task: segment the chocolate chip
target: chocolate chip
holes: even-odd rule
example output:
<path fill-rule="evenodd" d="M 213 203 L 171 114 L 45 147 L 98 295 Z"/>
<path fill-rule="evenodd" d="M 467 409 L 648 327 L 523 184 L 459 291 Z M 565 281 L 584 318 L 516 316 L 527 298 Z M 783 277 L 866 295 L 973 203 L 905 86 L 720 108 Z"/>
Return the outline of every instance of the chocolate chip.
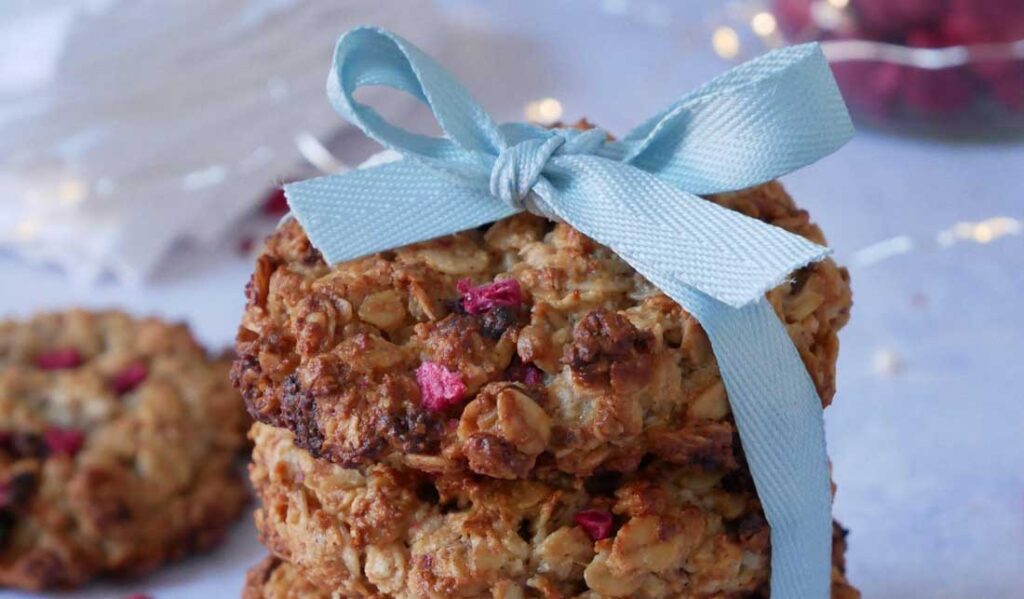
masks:
<path fill-rule="evenodd" d="M 405 453 L 418 454 L 434 454 L 440 450 L 440 440 L 444 433 L 444 421 L 427 412 L 417 411 L 415 412 L 384 416 L 382 423 L 384 426 L 380 428 L 389 439 L 393 445 L 401 448 Z"/>
<path fill-rule="evenodd" d="M 530 520 L 526 518 L 522 518 L 519 524 L 518 531 L 519 536 L 526 542 L 530 542 L 532 538 L 531 525 Z"/>
<path fill-rule="evenodd" d="M 752 513 L 739 520 L 735 525 L 737 537 L 744 543 L 748 541 L 763 530 L 768 530 L 768 524 L 764 517 L 759 513 Z"/>
<path fill-rule="evenodd" d="M 449 312 L 461 315 L 467 314 L 463 302 L 462 297 L 454 299 L 446 299 L 442 301 Z"/>
<path fill-rule="evenodd" d="M 482 318 L 482 326 L 481 331 L 484 336 L 494 339 L 499 339 L 505 331 L 517 321 L 518 315 L 518 311 L 514 308 L 507 306 L 496 306 L 485 313 Z"/>
<path fill-rule="evenodd" d="M 295 444 L 309 451 L 315 457 L 319 457 L 324 440 L 324 436 L 318 422 L 316 401 L 311 394 L 302 389 L 297 376 L 293 374 L 287 377 L 282 386 L 281 417 L 282 421 L 295 435 Z"/>
<path fill-rule="evenodd" d="M 424 482 L 417 486 L 417 496 L 421 501 L 432 505 L 436 505 L 440 503 L 440 496 L 438 491 L 434 484 L 430 482 Z"/>
<path fill-rule="evenodd" d="M 15 508 L 20 506 L 31 497 L 35 490 L 37 483 L 37 475 L 31 472 L 22 472 L 15 475 L 9 479 L 0 486 L 1 493 L 0 494 L 0 507 L 7 508 Z"/>
<path fill-rule="evenodd" d="M 14 514 L 10 510 L 4 509 L 0 509 L 0 548 L 4 548 L 10 539 L 13 530 L 16 523 Z"/>
<path fill-rule="evenodd" d="M 46 457 L 49 452 L 48 448 L 42 436 L 34 433 L 14 431 L 9 431 L 0 435 L 0 451 L 8 454 L 15 459 L 34 458 L 41 459 Z"/>
<path fill-rule="evenodd" d="M 598 472 L 584 480 L 584 488 L 588 494 L 592 495 L 613 496 L 615 492 L 622 483 L 623 475 L 619 472 Z"/>
<path fill-rule="evenodd" d="M 724 490 L 729 493 L 751 493 L 755 491 L 754 482 L 748 470 L 742 468 L 730 472 L 723 477 L 721 483 Z"/>

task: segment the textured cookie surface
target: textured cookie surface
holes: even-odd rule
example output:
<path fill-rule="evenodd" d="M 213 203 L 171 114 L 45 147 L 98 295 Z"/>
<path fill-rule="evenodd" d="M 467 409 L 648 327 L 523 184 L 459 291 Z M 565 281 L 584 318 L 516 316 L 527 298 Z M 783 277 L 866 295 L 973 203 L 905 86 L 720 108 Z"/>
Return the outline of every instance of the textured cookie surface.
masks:
<path fill-rule="evenodd" d="M 688 474 L 665 462 L 651 462 L 632 474 L 607 473 L 583 479 L 554 470 L 536 471 L 532 480 L 497 480 L 465 472 L 429 475 L 394 462 L 349 469 L 316 458 L 294 444 L 291 432 L 257 423 L 250 432 L 255 442 L 251 479 L 263 505 L 255 514 L 262 541 L 272 552 L 293 565 L 313 585 L 345 597 L 446 598 L 577 598 L 618 597 L 646 598 L 752 597 L 765 595 L 769 579 L 770 533 L 748 476 L 737 474 Z M 834 541 L 834 598 L 851 599 L 860 596 L 843 579 L 844 533 L 837 526 Z"/>
<path fill-rule="evenodd" d="M 241 599 L 328 599 L 332 597 L 332 593 L 318 588 L 304 578 L 294 566 L 274 556 L 268 556 L 247 572 L 243 589 L 241 595 Z"/>
<path fill-rule="evenodd" d="M 248 303 L 236 343 L 239 355 L 232 373 L 255 419 L 294 431 L 299 446 L 343 466 L 365 465 L 396 456 L 412 468 L 439 473 L 466 470 L 500 479 L 526 478 L 534 468 L 551 466 L 582 477 L 600 470 L 630 471 L 649 454 L 691 472 L 736 470 L 736 436 L 725 391 L 707 338 L 696 321 L 610 251 L 570 228 L 524 213 L 482 228 L 328 267 L 295 221 L 284 224 L 268 241 L 248 288 Z M 767 295 L 789 332 L 825 404 L 833 397 L 838 330 L 848 319 L 851 298 L 845 270 L 827 261 L 807 267 Z M 717 197 L 711 200 L 823 244 L 822 234 L 776 182 Z"/>
<path fill-rule="evenodd" d="M 229 384 L 227 359 L 210 359 L 183 325 L 170 325 L 154 319 L 137 320 L 118 312 L 71 312 L 38 316 L 25 322 L 0 322 L 0 585 L 34 589 L 77 586 L 100 574 L 133 575 L 147 572 L 165 561 L 215 544 L 246 503 L 246 490 L 235 461 L 245 445 L 246 418 L 240 395 Z"/>

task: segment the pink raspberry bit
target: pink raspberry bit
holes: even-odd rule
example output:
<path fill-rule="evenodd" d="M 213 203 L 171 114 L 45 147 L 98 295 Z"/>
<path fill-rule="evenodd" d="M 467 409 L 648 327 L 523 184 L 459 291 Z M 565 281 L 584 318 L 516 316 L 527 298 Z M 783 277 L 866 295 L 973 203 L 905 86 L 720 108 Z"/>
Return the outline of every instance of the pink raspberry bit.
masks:
<path fill-rule="evenodd" d="M 529 386 L 535 386 L 543 384 L 543 371 L 532 363 L 523 363 L 516 357 L 506 370 L 505 377 L 508 380 L 516 381 L 524 383 Z"/>
<path fill-rule="evenodd" d="M 74 348 L 56 348 L 58 349 L 49 350 L 36 355 L 34 362 L 36 367 L 43 370 L 55 370 L 76 368 L 82 364 L 84 360 L 80 352 Z"/>
<path fill-rule="evenodd" d="M 498 306 L 513 307 L 519 307 L 522 303 L 522 294 L 517 279 L 506 279 L 483 285 L 474 287 L 469 279 L 462 279 L 457 282 L 457 289 L 461 295 L 463 309 L 468 313 L 476 315 L 484 313 Z"/>
<path fill-rule="evenodd" d="M 576 514 L 574 519 L 575 523 L 583 529 L 594 542 L 610 537 L 613 526 L 613 517 L 611 513 L 604 510 L 591 509 L 582 511 Z"/>
<path fill-rule="evenodd" d="M 530 386 L 535 386 L 543 384 L 543 372 L 536 366 L 532 364 L 525 364 L 524 369 L 523 382 Z"/>
<path fill-rule="evenodd" d="M 283 187 L 276 187 L 268 192 L 264 197 L 262 201 L 262 210 L 265 215 L 277 217 L 282 216 L 287 213 L 289 209 Z"/>
<path fill-rule="evenodd" d="M 442 365 L 432 362 L 423 362 L 416 371 L 416 379 L 421 392 L 421 404 L 430 411 L 442 411 L 461 402 L 466 391 L 466 387 L 458 372 L 452 372 Z"/>
<path fill-rule="evenodd" d="M 133 362 L 114 375 L 110 382 L 111 388 L 119 395 L 127 393 L 133 390 L 147 378 L 148 374 L 148 367 L 143 362 Z"/>
<path fill-rule="evenodd" d="M 53 428 L 46 430 L 43 434 L 43 439 L 45 444 L 51 453 L 57 454 L 61 454 L 73 457 L 81 450 L 84 445 L 85 439 L 84 433 L 76 429 L 62 428 Z"/>

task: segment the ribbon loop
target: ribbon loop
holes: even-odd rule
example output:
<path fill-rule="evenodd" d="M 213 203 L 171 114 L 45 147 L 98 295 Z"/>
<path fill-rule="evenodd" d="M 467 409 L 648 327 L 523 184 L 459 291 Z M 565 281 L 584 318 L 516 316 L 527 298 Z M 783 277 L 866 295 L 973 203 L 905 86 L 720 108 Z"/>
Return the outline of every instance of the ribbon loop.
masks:
<path fill-rule="evenodd" d="M 426 160 L 436 167 L 450 166 L 452 162 L 481 163 L 475 154 L 496 156 L 505 145 L 498 127 L 463 86 L 435 61 L 403 38 L 379 28 L 364 27 L 352 30 L 341 37 L 335 49 L 334 64 L 327 82 L 328 97 L 338 113 L 381 144 L 409 156 Z M 440 138 L 417 134 L 391 124 L 371 107 L 355 100 L 354 93 L 363 86 L 386 86 L 408 93 L 426 105 L 432 112 L 445 137 Z"/>
<path fill-rule="evenodd" d="M 853 134 L 853 126 L 824 56 L 816 44 L 804 44 L 776 50 L 737 67 L 684 96 L 628 134 L 621 142 L 626 150 L 623 160 L 641 169 L 658 173 L 660 177 L 694 194 L 703 195 L 745 188 L 777 178 L 816 161 L 843 146 Z"/>

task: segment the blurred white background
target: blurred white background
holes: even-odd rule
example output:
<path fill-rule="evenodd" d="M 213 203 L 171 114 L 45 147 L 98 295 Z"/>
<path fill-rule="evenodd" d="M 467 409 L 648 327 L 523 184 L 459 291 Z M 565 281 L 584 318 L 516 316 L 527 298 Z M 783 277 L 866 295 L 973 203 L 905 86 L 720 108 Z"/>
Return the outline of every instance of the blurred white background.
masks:
<path fill-rule="evenodd" d="M 750 2 L 623 0 L 527 0 L 495 3 L 467 0 L 334 2 L 200 0 L 160 5 L 159 10 L 203 13 L 194 36 L 179 34 L 151 54 L 124 52 L 125 64 L 165 93 L 183 93 L 171 106 L 197 128 L 226 127 L 217 143 L 161 142 L 183 132 L 141 91 L 103 118 L 118 133 L 134 134 L 155 126 L 145 152 L 102 156 L 102 164 L 159 177 L 125 196 L 131 209 L 106 228 L 97 220 L 76 220 L 53 232 L 69 259 L 22 247 L 0 255 L 0 316 L 73 305 L 114 306 L 186 320 L 213 348 L 230 345 L 240 312 L 252 238 L 274 225 L 272 217 L 244 215 L 276 181 L 332 167 L 329 159 L 354 164 L 374 150 L 332 115 L 322 91 L 334 37 L 357 20 L 384 23 L 436 53 L 499 120 L 585 117 L 622 134 L 671 100 L 730 66 L 711 46 L 716 29 L 726 23 L 737 31 L 740 57 L 763 50 L 749 33 Z M 850 267 L 855 296 L 853 319 L 841 336 L 839 393 L 827 417 L 837 490 L 836 515 L 850 530 L 849 575 L 867 598 L 1008 599 L 1024 595 L 1024 320 L 1021 315 L 1024 296 L 1024 141 L 956 142 L 862 131 L 846 149 L 784 180 L 793 195 L 825 230 L 839 261 Z M 25 163 L 54 166 L 53 139 L 69 131 L 25 132 L 34 112 L 53 109 L 53 118 L 88 115 L 82 73 L 94 66 L 67 55 L 68 44 L 49 54 L 44 35 L 26 35 L 28 25 L 10 26 L 14 19 L 39 13 L 36 2 L 0 4 L 0 220 L 24 206 Z M 186 561 L 142 582 L 97 587 L 76 597 L 109 597 L 145 590 L 158 598 L 236 595 L 246 568 L 263 554 L 248 523 L 209 558 Z M 235 78 L 251 80 L 246 92 L 200 86 L 194 94 L 167 90 L 166 81 L 227 61 Z M 62 262 L 73 270 L 90 242 L 99 256 L 119 255 L 103 277 L 96 267 L 77 278 L 100 280 L 88 285 L 56 268 L 35 265 L 18 254 Z M 181 195 L 182 178 L 212 165 L 225 167 L 205 194 Z M 113 0 L 47 3 L 58 21 L 62 10 L 101 14 Z M 266 146 L 274 159 L 244 171 L 238 161 Z M 109 36 L 130 45 L 137 31 L 114 24 Z M 46 105 L 17 102 L 28 90 L 48 97 Z M 95 219 L 117 212 L 111 199 L 96 204 Z M 327 6 L 338 9 L 315 23 L 301 18 Z M 303 132 L 332 151 L 330 155 L 301 143 Z M 98 39 L 82 41 L 90 52 L 114 51 Z M 86 171 L 94 166 L 86 148 L 75 166 Z M 392 110 L 412 121 L 419 115 L 396 103 Z M 140 235 L 153 255 L 133 255 Z M 279 78 L 295 76 L 282 98 Z M 139 9 L 122 13 L 144 22 L 147 16 Z M 97 192 L 94 178 L 84 195 Z M 55 72 L 59 83 L 43 82 Z"/>

